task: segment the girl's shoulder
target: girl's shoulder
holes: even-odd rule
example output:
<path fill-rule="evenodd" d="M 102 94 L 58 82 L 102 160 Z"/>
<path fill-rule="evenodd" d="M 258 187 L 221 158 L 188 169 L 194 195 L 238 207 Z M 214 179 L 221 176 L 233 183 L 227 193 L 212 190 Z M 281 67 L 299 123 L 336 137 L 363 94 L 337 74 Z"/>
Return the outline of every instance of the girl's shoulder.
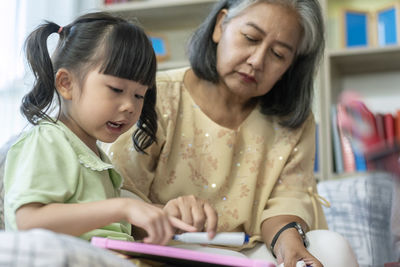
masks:
<path fill-rule="evenodd" d="M 21 161 L 41 163 L 45 155 L 52 155 L 55 157 L 69 158 L 74 155 L 69 142 L 62 129 L 56 123 L 48 122 L 44 123 L 40 122 L 39 124 L 29 128 L 22 132 L 15 141 L 9 148 L 7 152 L 7 161 L 12 162 L 23 162 Z"/>
<path fill-rule="evenodd" d="M 44 139 L 50 141 L 66 138 L 64 132 L 60 126 L 55 123 L 47 121 L 43 121 L 38 124 L 39 125 L 32 126 L 24 130 L 19 136 L 13 145 L 14 146 L 19 144 L 20 143 L 30 142 L 29 143 L 36 141 L 34 140 Z"/>

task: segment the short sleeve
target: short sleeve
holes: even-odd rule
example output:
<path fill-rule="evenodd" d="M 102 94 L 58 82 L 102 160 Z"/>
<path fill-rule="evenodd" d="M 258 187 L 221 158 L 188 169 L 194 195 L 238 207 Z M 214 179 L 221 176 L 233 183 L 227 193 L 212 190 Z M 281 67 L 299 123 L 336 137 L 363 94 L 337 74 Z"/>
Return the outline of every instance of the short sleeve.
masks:
<path fill-rule="evenodd" d="M 77 177 L 79 177 L 79 161 L 69 142 L 62 131 L 56 127 L 44 126 L 36 126 L 33 130 L 29 132 L 16 142 L 10 149 L 7 155 L 5 170 L 5 217 L 6 229 L 16 230 L 15 213 L 19 207 L 26 204 L 35 202 L 46 204 L 52 202 L 58 203 L 65 202 L 72 196 L 75 191 L 77 184 Z"/>
<path fill-rule="evenodd" d="M 262 220 L 279 215 L 294 215 L 303 219 L 311 229 L 327 228 L 321 205 L 320 205 L 316 187 L 316 182 L 313 169 L 315 154 L 315 122 L 312 115 L 303 124 L 301 131 L 301 135 L 298 142 L 294 147 L 284 167 L 267 203 L 266 209 L 262 212 Z"/>

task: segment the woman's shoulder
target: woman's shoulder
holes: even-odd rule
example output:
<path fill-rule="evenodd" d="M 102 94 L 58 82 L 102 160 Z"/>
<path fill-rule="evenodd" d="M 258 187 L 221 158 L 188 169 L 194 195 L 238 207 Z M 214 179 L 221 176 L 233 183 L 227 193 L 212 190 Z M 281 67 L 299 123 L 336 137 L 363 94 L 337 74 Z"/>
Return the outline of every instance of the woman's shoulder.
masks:
<path fill-rule="evenodd" d="M 157 74 L 156 81 L 157 79 L 157 84 L 164 83 L 177 83 L 175 82 L 182 83 L 183 81 L 183 79 L 186 72 L 189 68 L 190 67 L 182 67 L 184 68 L 180 68 L 167 70 L 157 72 Z"/>
<path fill-rule="evenodd" d="M 286 131 L 295 132 L 301 132 L 305 130 L 303 129 L 307 129 L 311 127 L 315 127 L 315 117 L 313 112 L 311 110 L 305 118 L 303 122 L 296 127 L 293 128 L 289 127 L 284 127 L 288 130 Z M 281 125 L 282 121 L 288 120 L 287 119 L 287 117 L 282 117 L 275 115 L 272 116 L 272 117 L 275 124 L 277 124 Z"/>
<path fill-rule="evenodd" d="M 171 118 L 175 116 L 180 104 L 182 97 L 184 85 L 183 81 L 186 72 L 189 68 L 179 68 L 181 69 L 176 69 L 158 72 L 157 75 L 157 109 L 161 114 L 161 116 Z"/>

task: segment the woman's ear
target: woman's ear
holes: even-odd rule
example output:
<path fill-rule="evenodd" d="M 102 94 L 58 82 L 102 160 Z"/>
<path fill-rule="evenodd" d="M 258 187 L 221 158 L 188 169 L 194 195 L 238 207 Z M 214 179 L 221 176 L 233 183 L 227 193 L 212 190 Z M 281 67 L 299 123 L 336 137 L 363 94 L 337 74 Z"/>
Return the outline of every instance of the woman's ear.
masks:
<path fill-rule="evenodd" d="M 71 100 L 72 98 L 73 81 L 73 77 L 71 72 L 64 68 L 60 68 L 57 72 L 56 74 L 55 81 L 55 85 L 58 92 L 65 100 Z"/>
<path fill-rule="evenodd" d="M 227 10 L 226 9 L 222 9 L 217 16 L 217 18 L 213 33 L 212 38 L 215 43 L 217 43 L 219 42 L 222 35 L 222 34 L 223 28 L 222 30 L 223 24 L 224 18 L 225 18 L 227 14 Z"/>

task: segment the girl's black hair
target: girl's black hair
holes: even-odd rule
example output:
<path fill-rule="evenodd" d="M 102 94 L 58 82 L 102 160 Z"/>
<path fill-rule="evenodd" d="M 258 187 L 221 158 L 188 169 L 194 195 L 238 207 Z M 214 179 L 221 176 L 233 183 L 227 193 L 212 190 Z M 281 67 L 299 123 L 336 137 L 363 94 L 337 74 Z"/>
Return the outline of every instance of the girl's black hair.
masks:
<path fill-rule="evenodd" d="M 142 152 L 156 140 L 157 122 L 157 116 L 155 111 L 156 93 L 156 86 L 155 79 L 157 67 L 156 58 L 151 42 L 142 29 L 137 25 L 104 12 L 96 12 L 80 16 L 70 24 L 61 28 L 57 24 L 47 21 L 32 32 L 28 37 L 25 43 L 27 59 L 35 77 L 35 82 L 31 91 L 23 97 L 21 111 L 31 124 L 36 125 L 42 119 L 55 122 L 59 119 L 61 101 L 55 86 L 55 75 L 60 68 L 68 69 L 77 76 L 81 83 L 89 71 L 99 66 L 102 73 L 134 81 L 149 87 L 145 96 L 142 112 L 137 123 L 138 128 L 132 136 L 135 149 Z M 58 32 L 60 36 L 57 46 L 51 59 L 47 47 L 47 40 L 50 35 Z M 58 114 L 55 120 L 48 114 L 54 98 L 58 102 Z"/>

